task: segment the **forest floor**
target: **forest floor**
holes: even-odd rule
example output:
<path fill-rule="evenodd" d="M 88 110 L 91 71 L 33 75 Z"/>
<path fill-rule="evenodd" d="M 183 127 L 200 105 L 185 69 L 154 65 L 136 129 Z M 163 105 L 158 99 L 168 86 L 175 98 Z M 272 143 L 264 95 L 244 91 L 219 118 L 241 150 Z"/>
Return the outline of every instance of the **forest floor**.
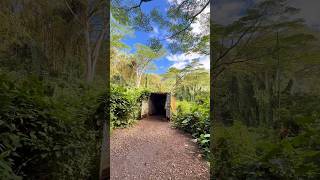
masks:
<path fill-rule="evenodd" d="M 146 179 L 182 179 L 186 180 L 190 179 L 209 179 L 209 167 L 205 160 L 201 156 L 200 152 L 197 146 L 192 140 L 191 136 L 171 127 L 169 122 L 158 116 L 152 116 L 141 120 L 132 127 L 123 129 L 117 129 L 112 132 L 111 139 L 111 148 L 110 152 L 111 156 L 111 179 L 113 180 L 117 179 L 121 180 L 130 179 L 137 179 L 141 180 Z"/>

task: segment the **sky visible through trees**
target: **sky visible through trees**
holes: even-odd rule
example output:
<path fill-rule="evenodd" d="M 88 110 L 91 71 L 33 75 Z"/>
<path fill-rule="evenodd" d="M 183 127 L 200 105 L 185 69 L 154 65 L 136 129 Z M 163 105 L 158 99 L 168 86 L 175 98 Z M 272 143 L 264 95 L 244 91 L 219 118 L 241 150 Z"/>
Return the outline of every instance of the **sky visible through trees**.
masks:
<path fill-rule="evenodd" d="M 198 53 L 194 53 L 187 55 L 186 52 L 174 53 L 168 51 L 166 55 L 156 60 L 155 62 L 157 69 L 149 72 L 158 74 L 162 74 L 166 72 L 170 67 L 175 67 L 181 69 L 191 62 L 192 59 L 201 57 L 201 62 L 207 70 L 210 68 L 209 57 Z M 150 38 L 155 38 L 163 39 L 161 42 L 165 47 L 168 46 L 168 42 L 173 40 L 164 38 L 168 35 L 168 31 L 164 28 L 159 27 L 155 22 L 152 25 L 154 29 L 150 32 L 146 32 L 144 31 L 138 30 L 133 33 L 135 35 L 129 35 L 125 37 L 122 41 L 123 42 L 131 47 L 130 53 L 135 51 L 134 44 L 138 43 L 147 44 Z M 155 7 L 162 14 L 160 15 L 165 15 L 171 2 L 172 3 L 175 1 L 169 0 L 169 1 L 166 0 L 162 1 L 154 1 L 143 3 L 140 8 L 144 13 L 150 13 Z M 201 30 L 200 21 L 196 23 L 193 23 L 192 27 L 194 32 L 199 33 Z M 205 13 L 209 13 L 209 7 L 205 9 Z"/>

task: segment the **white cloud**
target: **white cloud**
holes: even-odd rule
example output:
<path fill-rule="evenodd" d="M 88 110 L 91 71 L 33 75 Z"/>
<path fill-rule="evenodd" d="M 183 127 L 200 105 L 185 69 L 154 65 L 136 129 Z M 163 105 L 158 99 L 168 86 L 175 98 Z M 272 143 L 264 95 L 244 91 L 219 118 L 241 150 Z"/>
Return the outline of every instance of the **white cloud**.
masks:
<path fill-rule="evenodd" d="M 159 34 L 159 31 L 157 27 L 153 27 L 153 31 L 155 34 Z"/>
<path fill-rule="evenodd" d="M 210 6 L 207 6 L 198 16 L 196 21 L 195 22 L 191 24 L 193 34 L 208 34 L 209 32 L 209 23 L 210 10 Z"/>
<path fill-rule="evenodd" d="M 213 11 L 214 13 L 213 20 L 217 23 L 226 25 L 238 19 L 249 6 L 248 1 L 230 0 L 216 0 L 214 5 Z M 320 1 L 318 0 L 291 0 L 287 3 L 296 8 L 300 9 L 300 13 L 295 17 L 297 17 L 305 19 L 307 25 L 308 25 L 314 28 L 320 29 L 320 20 L 319 22 L 320 13 L 319 9 L 320 5 Z M 260 2 L 264 0 L 255 0 L 255 4 Z"/>
<path fill-rule="evenodd" d="M 189 63 L 187 62 L 183 62 L 185 61 L 181 62 L 176 62 L 170 67 L 174 67 L 178 69 L 182 69 Z"/>
<path fill-rule="evenodd" d="M 149 35 L 150 38 L 157 37 L 158 37 L 160 33 L 158 27 L 154 26 L 153 25 L 153 30 Z"/>
<path fill-rule="evenodd" d="M 169 4 L 173 4 L 176 3 L 180 4 L 183 0 L 167 0 Z"/>
<path fill-rule="evenodd" d="M 197 20 L 196 20 L 191 24 L 192 30 L 193 33 L 198 34 L 205 33 L 205 34 L 209 33 L 209 27 L 210 5 L 209 5 L 197 16 Z M 169 4 L 180 4 L 184 1 L 182 0 L 167 0 Z M 195 4 L 195 12 L 200 11 L 203 6 L 196 6 Z M 172 19 L 170 19 L 170 22 L 174 24 L 177 23 L 176 20 Z M 201 0 L 196 0 L 200 3 L 203 4 Z M 187 11 L 189 11 L 190 10 L 184 9 L 182 10 Z"/>
<path fill-rule="evenodd" d="M 210 69 L 210 56 L 208 55 L 204 55 L 206 56 L 202 56 L 202 59 L 201 57 L 199 62 L 204 65 L 203 66 L 203 67 L 208 70 Z"/>
<path fill-rule="evenodd" d="M 204 69 L 210 69 L 210 56 L 206 55 L 204 55 L 196 53 L 183 53 L 181 54 L 170 54 L 166 57 L 168 60 L 173 62 L 173 65 L 170 67 L 174 67 L 178 69 L 182 69 L 183 68 L 187 65 L 192 62 L 193 59 L 199 59 L 199 63 L 201 63 Z"/>
<path fill-rule="evenodd" d="M 186 61 L 190 61 L 190 62 L 194 59 L 196 59 L 200 57 L 200 55 L 196 53 L 184 53 L 180 54 L 176 54 L 172 55 L 173 54 L 168 55 L 167 58 L 170 61 L 177 62 Z"/>
<path fill-rule="evenodd" d="M 300 14 L 299 12 L 298 17 L 303 18 L 305 19 L 306 23 L 310 26 L 314 28 L 320 29 L 320 20 L 319 22 L 320 13 L 319 9 L 320 5 L 320 1 L 318 0 L 310 0 L 306 1 L 296 0 L 292 0 L 291 2 L 290 0 L 290 5 L 291 5 L 296 8 L 300 9 Z"/>
<path fill-rule="evenodd" d="M 168 3 L 171 4 L 175 1 L 173 0 L 168 0 Z"/>
<path fill-rule="evenodd" d="M 164 40 L 168 43 L 173 43 L 177 41 L 174 39 L 167 38 Z"/>
<path fill-rule="evenodd" d="M 226 25 L 231 23 L 239 18 L 242 11 L 247 8 L 245 1 L 224 0 L 219 0 L 217 1 L 216 1 L 213 9 L 214 13 L 213 20 L 218 23 Z"/>

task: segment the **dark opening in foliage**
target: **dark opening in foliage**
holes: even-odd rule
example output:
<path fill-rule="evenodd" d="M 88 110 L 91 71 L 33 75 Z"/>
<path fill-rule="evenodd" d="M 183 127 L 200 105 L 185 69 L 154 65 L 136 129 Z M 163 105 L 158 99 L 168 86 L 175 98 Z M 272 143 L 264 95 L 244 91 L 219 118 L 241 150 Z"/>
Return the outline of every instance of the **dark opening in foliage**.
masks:
<path fill-rule="evenodd" d="M 150 105 L 154 106 L 153 107 L 152 109 L 153 109 L 150 115 L 159 115 L 164 116 L 166 115 L 166 111 L 165 107 L 166 103 L 167 94 L 163 93 L 151 93 L 150 96 Z"/>

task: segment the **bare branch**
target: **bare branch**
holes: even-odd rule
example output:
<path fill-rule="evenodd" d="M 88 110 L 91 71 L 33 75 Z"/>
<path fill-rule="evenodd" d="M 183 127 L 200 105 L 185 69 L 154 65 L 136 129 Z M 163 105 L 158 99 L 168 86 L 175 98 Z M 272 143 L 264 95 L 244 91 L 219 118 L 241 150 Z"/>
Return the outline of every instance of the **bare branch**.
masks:
<path fill-rule="evenodd" d="M 238 63 L 241 63 L 250 61 L 258 59 L 266 56 L 267 54 L 264 55 L 256 57 L 249 58 L 241 60 L 237 60 L 237 62 L 234 58 L 234 60 L 228 62 L 224 62 L 218 65 L 213 69 L 215 69 L 221 66 L 226 65 L 226 66 Z M 237 58 L 235 59 L 240 59 L 241 58 Z"/>
<path fill-rule="evenodd" d="M 81 25 L 83 25 L 80 19 L 72 9 L 68 2 L 66 1 L 68 0 L 65 0 L 65 3 L 67 7 L 75 18 Z"/>
<path fill-rule="evenodd" d="M 163 40 L 170 39 L 174 37 L 187 30 L 195 20 L 199 14 L 201 14 L 210 3 L 210 0 L 203 6 L 205 7 L 202 7 L 202 9 L 190 18 L 188 20 L 190 21 L 184 28 L 177 32 L 176 32 L 173 34 L 161 40 Z"/>
<path fill-rule="evenodd" d="M 184 0 L 184 1 L 180 3 L 176 9 L 175 14 L 177 14 L 180 10 L 182 7 L 188 0 Z"/>
<path fill-rule="evenodd" d="M 102 3 L 107 3 L 103 0 L 99 0 L 101 1 L 96 2 L 94 6 L 90 12 L 89 13 L 88 18 L 90 19 L 95 13 L 99 11 L 99 8 L 104 4 Z"/>
<path fill-rule="evenodd" d="M 227 68 L 224 67 L 222 68 L 215 74 L 213 72 L 212 76 L 213 78 L 212 79 L 212 83 L 215 82 L 215 81 L 220 74 Z"/>
<path fill-rule="evenodd" d="M 140 8 L 143 2 L 148 2 L 153 0 L 140 0 L 140 3 L 139 4 L 128 9 L 127 11 L 131 11 L 131 10 L 136 8 Z"/>
<path fill-rule="evenodd" d="M 219 55 L 219 56 L 216 60 L 215 64 L 216 64 L 222 59 L 233 49 L 240 43 L 243 38 L 249 31 L 250 30 L 256 25 L 252 26 L 251 26 L 244 31 L 239 37 L 235 43 L 232 43 L 232 44 L 223 54 Z"/>

